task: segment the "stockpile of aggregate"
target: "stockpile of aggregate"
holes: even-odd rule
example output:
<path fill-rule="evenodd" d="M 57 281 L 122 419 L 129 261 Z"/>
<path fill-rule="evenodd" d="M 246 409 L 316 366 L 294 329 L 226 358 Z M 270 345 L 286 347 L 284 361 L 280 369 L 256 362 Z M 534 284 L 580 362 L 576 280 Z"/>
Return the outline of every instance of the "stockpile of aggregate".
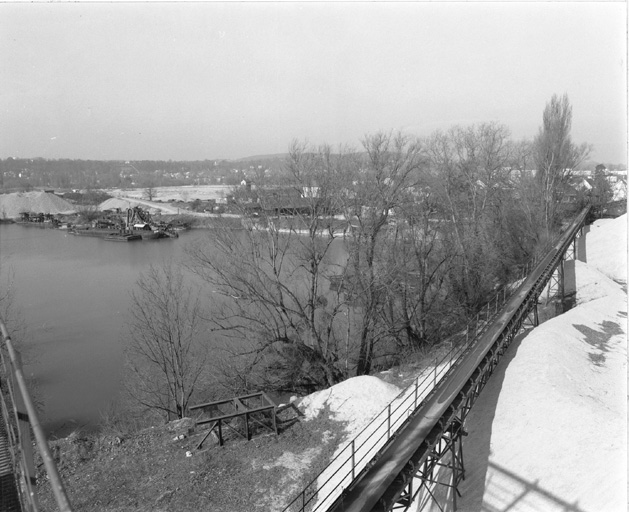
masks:
<path fill-rule="evenodd" d="M 98 205 L 98 209 L 101 211 L 120 209 L 122 211 L 139 206 L 143 209 L 148 211 L 152 214 L 161 212 L 164 208 L 159 208 L 147 201 L 137 201 L 113 197 L 107 200 Z M 166 208 L 167 212 L 170 209 Z"/>
<path fill-rule="evenodd" d="M 72 204 L 65 200 L 55 195 L 41 191 L 34 191 L 32 192 L 20 192 L 8 194 L 0 194 L 0 217 L 5 218 L 19 218 L 22 212 L 46 213 L 55 214 L 69 214 L 77 212 Z"/>
<path fill-rule="evenodd" d="M 113 210 L 117 209 L 124 210 L 138 206 L 141 206 L 141 203 L 136 201 L 131 201 L 126 199 L 116 198 L 115 197 L 106 200 L 97 206 L 100 211 Z"/>

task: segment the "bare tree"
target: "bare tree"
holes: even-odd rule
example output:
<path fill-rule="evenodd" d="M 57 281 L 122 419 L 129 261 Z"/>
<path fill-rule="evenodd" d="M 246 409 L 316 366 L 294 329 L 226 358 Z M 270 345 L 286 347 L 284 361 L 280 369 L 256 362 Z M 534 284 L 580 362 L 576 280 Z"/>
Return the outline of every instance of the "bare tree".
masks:
<path fill-rule="evenodd" d="M 147 200 L 152 201 L 156 195 L 156 190 L 154 186 L 153 185 L 149 185 L 144 189 L 144 194 L 147 199 Z"/>
<path fill-rule="evenodd" d="M 442 234 L 445 250 L 453 256 L 455 264 L 451 267 L 449 285 L 466 314 L 474 313 L 496 283 L 497 270 L 506 266 L 499 241 L 504 210 L 511 187 L 510 178 L 511 145 L 509 139 L 509 131 L 505 126 L 495 123 L 485 123 L 468 127 L 454 127 L 448 133 L 438 132 L 432 135 L 427 142 L 427 151 L 434 176 L 434 186 L 441 199 L 440 209 L 443 215 L 451 221 L 444 226 Z"/>
<path fill-rule="evenodd" d="M 528 139 L 522 139 L 522 140 L 511 142 L 511 158 L 510 165 L 513 177 L 518 179 L 524 176 L 534 168 L 534 146 L 532 141 Z"/>
<path fill-rule="evenodd" d="M 329 147 L 314 148 L 295 142 L 290 149 L 286 165 L 287 177 L 282 191 L 257 190 L 257 203 L 241 204 L 241 212 L 245 229 L 237 230 L 228 228 L 211 230 L 210 238 L 190 247 L 191 269 L 209 283 L 220 300 L 214 300 L 212 314 L 213 328 L 229 341 L 234 353 L 240 354 L 248 377 L 247 385 L 287 391 L 310 391 L 334 384 L 343 378 L 343 366 L 339 356 L 346 327 L 343 304 L 338 293 L 330 292 L 328 277 L 340 273 L 330 255 L 337 236 L 330 214 L 339 187 L 335 185 L 343 156 L 333 155 Z"/>
<path fill-rule="evenodd" d="M 587 193 L 587 198 L 593 207 L 601 209 L 610 202 L 613 201 L 614 195 L 614 191 L 612 185 L 605 174 L 605 170 L 595 170 L 592 190 Z"/>
<path fill-rule="evenodd" d="M 99 218 L 102 214 L 96 205 L 83 205 L 78 208 L 78 215 L 82 222 L 89 223 Z"/>
<path fill-rule="evenodd" d="M 207 371 L 206 362 L 207 344 L 204 338 L 199 296 L 185 281 L 182 271 L 171 264 L 159 268 L 152 266 L 141 275 L 132 294 L 131 300 L 128 343 L 126 349 L 127 362 L 132 378 L 128 386 L 131 395 L 145 407 L 164 412 L 169 420 L 173 416 L 181 418 L 187 415 L 190 401 L 203 374 Z"/>
<path fill-rule="evenodd" d="M 551 232 L 557 222 L 561 201 L 562 186 L 567 182 L 573 169 L 586 159 L 591 151 L 591 146 L 584 143 L 578 146 L 572 143 L 570 134 L 572 121 L 572 107 L 566 93 L 560 98 L 556 93 L 546 105 L 543 114 L 543 122 L 534 141 L 534 152 L 537 169 L 537 178 L 540 194 L 542 211 L 544 212 L 544 226 L 547 233 Z"/>
<path fill-rule="evenodd" d="M 409 199 L 408 191 L 417 181 L 422 161 L 422 148 L 419 142 L 401 134 L 377 133 L 366 137 L 362 142 L 365 153 L 358 166 L 348 169 L 348 193 L 342 202 L 344 214 L 351 226 L 345 237 L 349 252 L 348 271 L 351 277 L 350 282 L 351 295 L 356 306 L 354 313 L 360 320 L 359 349 L 356 373 L 362 375 L 370 373 L 376 344 L 386 336 L 387 328 L 378 322 L 380 310 L 387 302 L 387 285 L 391 282 L 393 270 L 385 265 L 389 224 L 396 208 Z"/>
<path fill-rule="evenodd" d="M 393 278 L 389 281 L 386 307 L 382 309 L 382 316 L 388 331 L 395 342 L 396 351 L 402 358 L 407 352 L 425 349 L 451 331 L 452 326 L 459 320 L 456 309 L 449 307 L 450 295 L 446 282 L 453 255 L 445 249 L 441 240 L 446 220 L 440 214 L 438 206 L 439 198 L 426 179 L 412 191 L 413 200 L 406 202 L 396 211 L 397 215 L 395 226 L 387 240 L 386 266 L 393 271 Z"/>

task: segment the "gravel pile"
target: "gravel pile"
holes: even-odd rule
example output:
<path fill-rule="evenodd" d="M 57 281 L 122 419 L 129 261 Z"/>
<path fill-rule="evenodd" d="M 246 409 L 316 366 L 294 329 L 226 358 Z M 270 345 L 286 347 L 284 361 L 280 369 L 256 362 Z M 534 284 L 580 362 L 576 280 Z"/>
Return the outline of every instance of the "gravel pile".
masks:
<path fill-rule="evenodd" d="M 148 210 L 152 214 L 160 213 L 164 211 L 167 212 L 176 213 L 176 209 L 165 205 L 159 207 L 148 201 L 140 201 L 142 200 L 135 201 L 131 199 L 113 198 L 107 199 L 107 200 L 98 205 L 98 210 L 102 211 L 109 210 L 114 210 L 118 208 L 123 211 L 138 206 L 144 210 Z"/>
<path fill-rule="evenodd" d="M 108 210 L 114 210 L 117 208 L 124 210 L 138 206 L 142 206 L 140 202 L 123 199 L 114 197 L 106 200 L 98 205 L 98 209 L 101 211 Z"/>
<path fill-rule="evenodd" d="M 46 213 L 57 214 L 69 214 L 77 212 L 73 204 L 55 195 L 41 191 L 34 191 L 32 192 L 22 192 L 0 195 L 0 217 L 5 218 L 19 218 L 22 212 Z"/>

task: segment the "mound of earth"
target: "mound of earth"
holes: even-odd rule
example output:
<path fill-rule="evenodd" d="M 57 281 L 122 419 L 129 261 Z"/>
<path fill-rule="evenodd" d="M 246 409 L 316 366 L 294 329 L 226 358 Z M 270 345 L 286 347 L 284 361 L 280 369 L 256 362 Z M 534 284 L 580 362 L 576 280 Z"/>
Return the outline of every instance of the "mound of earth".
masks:
<path fill-rule="evenodd" d="M 115 197 L 106 200 L 97 206 L 100 211 L 120 209 L 120 210 L 124 211 L 130 208 L 133 208 L 138 206 L 145 210 L 147 210 L 152 214 L 163 212 L 168 212 L 172 213 L 177 211 L 176 208 L 170 207 L 166 205 L 157 205 L 154 203 L 149 201 L 125 199 Z"/>
<path fill-rule="evenodd" d="M 125 199 L 117 198 L 110 198 L 98 205 L 98 209 L 102 211 L 107 210 L 112 210 L 119 209 L 124 210 L 138 206 L 142 206 L 140 202 Z"/>
<path fill-rule="evenodd" d="M 590 226 L 590 231 L 586 234 L 587 245 L 586 258 L 588 265 L 596 268 L 616 282 L 627 283 L 627 213 L 615 219 L 602 219 L 595 222 Z"/>
<path fill-rule="evenodd" d="M 399 387 L 372 376 L 360 376 L 348 379 L 327 389 L 308 395 L 299 401 L 299 408 L 304 411 L 306 419 L 316 418 L 323 409 L 329 409 L 330 416 L 336 421 L 348 423 L 347 429 L 350 434 L 355 434 L 370 420 L 383 410 L 401 391 Z"/>
<path fill-rule="evenodd" d="M 20 192 L 0 195 L 0 216 L 3 218 L 19 218 L 22 212 L 28 212 L 58 214 L 71 214 L 77 212 L 72 204 L 65 200 L 53 194 L 40 191 L 34 191 L 32 192 Z"/>

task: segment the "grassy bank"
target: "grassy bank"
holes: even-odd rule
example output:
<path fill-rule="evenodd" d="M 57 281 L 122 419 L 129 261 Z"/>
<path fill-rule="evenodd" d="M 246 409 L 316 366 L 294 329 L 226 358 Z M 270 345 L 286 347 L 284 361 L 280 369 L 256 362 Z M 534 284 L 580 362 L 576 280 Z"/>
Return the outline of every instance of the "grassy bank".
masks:
<path fill-rule="evenodd" d="M 314 420 L 303 422 L 286 419 L 281 435 L 261 434 L 250 441 L 230 439 L 222 448 L 208 440 L 200 450 L 194 450 L 205 434 L 204 429 L 191 427 L 192 423 L 184 420 L 145 429 L 131 436 L 75 433 L 67 438 L 50 442 L 51 446 L 74 511 L 162 511 L 195 512 L 199 510 L 222 512 L 235 512 L 259 510 L 279 510 L 326 466 L 344 433 L 345 424 L 332 420 L 325 411 Z M 39 468 L 38 485 L 42 511 L 57 510 L 49 483 Z"/>

